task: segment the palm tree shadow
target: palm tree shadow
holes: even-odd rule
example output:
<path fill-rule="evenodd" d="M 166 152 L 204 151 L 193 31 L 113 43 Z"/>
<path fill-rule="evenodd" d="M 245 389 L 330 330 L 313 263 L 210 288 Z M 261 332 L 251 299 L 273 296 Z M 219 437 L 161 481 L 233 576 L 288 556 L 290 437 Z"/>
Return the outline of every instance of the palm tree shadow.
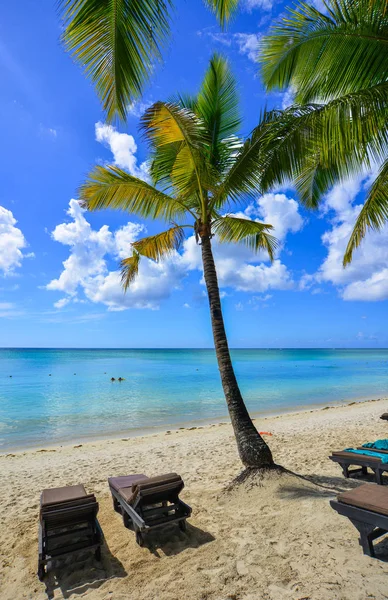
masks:
<path fill-rule="evenodd" d="M 126 577 L 127 573 L 122 564 L 111 552 L 105 540 L 101 548 L 101 562 L 95 558 L 93 553 L 85 551 L 67 558 L 53 562 L 49 571 L 45 578 L 46 586 L 46 594 L 49 599 L 54 598 L 56 590 L 60 589 L 64 598 L 69 598 L 73 595 L 84 595 L 87 590 L 97 589 L 108 580 L 113 579 Z"/>
<path fill-rule="evenodd" d="M 191 524 L 187 523 L 187 528 L 185 532 L 180 531 L 176 525 L 171 525 L 165 528 L 150 532 L 145 540 L 145 545 L 151 553 L 160 558 L 162 553 L 166 556 L 171 556 L 179 554 L 188 548 L 196 548 L 216 540 L 213 535 Z"/>

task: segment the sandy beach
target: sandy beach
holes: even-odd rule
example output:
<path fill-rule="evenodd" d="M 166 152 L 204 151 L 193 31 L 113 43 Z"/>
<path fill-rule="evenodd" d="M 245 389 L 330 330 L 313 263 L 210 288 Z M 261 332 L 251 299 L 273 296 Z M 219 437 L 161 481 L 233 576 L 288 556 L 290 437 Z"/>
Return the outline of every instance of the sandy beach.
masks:
<path fill-rule="evenodd" d="M 224 424 L 160 433 L 139 438 L 111 440 L 1 455 L 0 518 L 1 568 L 0 599 L 5 600 L 75 598 L 135 600 L 359 600 L 387 598 L 388 542 L 383 540 L 377 547 L 378 560 L 365 557 L 358 544 L 357 533 L 349 521 L 332 510 L 328 501 L 339 492 L 360 485 L 357 479 L 344 480 L 339 467 L 327 459 L 331 451 L 388 436 L 388 424 L 378 418 L 388 407 L 388 400 L 378 400 L 257 420 L 258 429 L 273 433 L 268 439 L 277 463 L 302 476 L 269 474 L 260 481 L 246 483 L 228 492 L 225 487 L 242 471 L 230 425 Z M 43 584 L 36 577 L 39 496 L 43 488 L 81 483 L 96 495 L 100 504 L 99 518 L 105 537 L 101 564 L 87 556 L 76 565 L 72 561 L 49 573 Z M 139 547 L 132 532 L 124 528 L 121 517 L 113 511 L 106 480 L 108 476 L 142 472 L 153 475 L 173 471 L 181 473 L 186 485 L 181 497 L 194 508 L 186 534 L 172 526 L 152 535 L 152 547 Z"/>

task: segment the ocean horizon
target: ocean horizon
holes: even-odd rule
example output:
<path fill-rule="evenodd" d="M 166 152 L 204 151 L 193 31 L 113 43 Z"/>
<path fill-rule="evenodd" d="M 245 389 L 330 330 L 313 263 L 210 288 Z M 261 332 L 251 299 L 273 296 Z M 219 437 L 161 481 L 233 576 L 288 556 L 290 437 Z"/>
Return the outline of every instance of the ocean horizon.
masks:
<path fill-rule="evenodd" d="M 165 348 L 133 349 L 111 348 L 4 348 L 0 350 L 0 452 L 31 447 L 40 447 L 104 437 L 128 436 L 197 423 L 214 422 L 227 419 L 227 409 L 221 385 L 214 349 Z M 380 398 L 387 395 L 388 349 L 271 348 L 267 349 L 239 348 L 231 350 L 234 366 L 243 396 L 251 414 L 274 414 L 327 404 L 338 404 L 355 400 Z"/>

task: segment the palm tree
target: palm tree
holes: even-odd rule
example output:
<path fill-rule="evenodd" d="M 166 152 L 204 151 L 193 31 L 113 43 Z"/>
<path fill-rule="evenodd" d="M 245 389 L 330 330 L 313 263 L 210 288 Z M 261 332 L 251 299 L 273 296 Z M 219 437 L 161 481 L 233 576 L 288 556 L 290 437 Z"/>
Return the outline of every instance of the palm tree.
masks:
<path fill-rule="evenodd" d="M 273 465 L 271 451 L 254 426 L 244 403 L 232 365 L 224 324 L 216 270 L 212 252 L 212 238 L 215 234 L 220 242 L 245 244 L 254 251 L 263 250 L 273 259 L 276 241 L 268 232 L 273 226 L 227 214 L 234 202 L 241 199 L 241 195 L 254 194 L 260 190 L 260 176 L 257 169 L 261 131 L 259 126 L 253 136 L 244 141 L 235 136 L 240 124 L 235 81 L 224 58 L 214 54 L 197 97 L 179 96 L 172 102 L 157 102 L 147 110 L 141 120 L 141 128 L 149 141 L 152 151 L 150 169 L 151 184 L 132 176 L 115 166 L 96 166 L 80 189 L 80 199 L 83 206 L 92 211 L 109 208 L 123 210 L 142 218 L 165 220 L 170 225 L 165 231 L 133 242 L 133 254 L 122 261 L 122 281 L 126 290 L 137 275 L 141 257 L 157 261 L 180 249 L 187 230 L 193 231 L 201 247 L 204 275 L 209 301 L 214 342 L 221 379 L 241 459 L 246 467 L 269 467 Z"/>
<path fill-rule="evenodd" d="M 173 8 L 173 0 L 58 0 L 58 7 L 63 26 L 62 39 L 67 49 L 93 82 L 109 121 L 119 118 L 125 120 L 132 103 L 141 96 L 144 86 L 152 74 L 155 62 L 161 59 L 161 46 L 167 41 L 170 31 L 170 12 Z M 206 4 L 214 13 L 223 28 L 237 8 L 238 0 L 204 0 Z"/>
<path fill-rule="evenodd" d="M 268 137 L 269 154 L 264 186 L 270 186 L 290 178 L 294 180 L 302 201 L 309 207 L 316 208 L 322 196 L 334 183 L 364 169 L 381 165 L 378 174 L 371 186 L 348 243 L 344 259 L 344 265 L 351 262 L 354 250 L 358 247 L 369 229 L 378 230 L 388 221 L 388 142 L 387 123 L 388 101 L 388 6 L 386 0 L 326 0 L 326 14 L 301 1 L 296 9 L 288 9 L 288 13 L 276 24 L 262 41 L 260 59 L 263 77 L 267 90 L 292 88 L 295 92 L 295 106 L 273 115 L 273 135 Z"/>

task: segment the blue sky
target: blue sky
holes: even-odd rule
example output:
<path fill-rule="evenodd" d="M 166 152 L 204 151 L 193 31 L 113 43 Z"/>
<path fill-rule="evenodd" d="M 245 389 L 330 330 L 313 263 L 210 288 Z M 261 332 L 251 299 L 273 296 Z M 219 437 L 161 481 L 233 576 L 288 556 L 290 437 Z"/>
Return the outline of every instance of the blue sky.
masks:
<path fill-rule="evenodd" d="M 177 1 L 173 22 L 173 37 L 142 100 L 134 106 L 127 124 L 116 130 L 107 126 L 92 88 L 59 43 L 60 29 L 53 0 L 23 0 L 17 5 L 8 2 L 3 8 L 0 29 L 0 64 L 2 84 L 0 99 L 2 185 L 0 193 L 0 346 L 65 347 L 211 347 L 212 337 L 198 251 L 192 238 L 187 241 L 180 254 L 159 265 L 144 262 L 137 285 L 124 297 L 119 285 L 118 260 L 130 253 L 130 243 L 145 231 L 158 232 L 159 224 L 141 223 L 133 216 L 110 212 L 87 214 L 76 204 L 76 189 L 95 162 L 114 162 L 143 177 L 147 152 L 138 132 L 138 117 L 143 107 L 159 99 L 166 99 L 177 91 L 196 92 L 213 51 L 226 54 L 239 83 L 243 120 L 242 134 L 249 134 L 264 106 L 285 106 L 290 94 L 264 94 L 254 57 L 257 40 L 287 3 L 270 0 L 241 0 L 241 10 L 225 34 L 220 31 L 213 17 L 198 0 Z M 293 189 L 277 190 L 239 208 L 248 215 L 272 223 L 282 246 L 273 266 L 262 256 L 254 257 L 247 249 L 214 245 L 229 341 L 233 347 L 386 347 L 388 340 L 387 309 L 388 287 L 388 231 L 370 235 L 346 272 L 341 267 L 342 252 L 365 193 L 370 173 L 336 187 L 327 195 L 318 213 L 308 213 L 300 207 Z"/>

